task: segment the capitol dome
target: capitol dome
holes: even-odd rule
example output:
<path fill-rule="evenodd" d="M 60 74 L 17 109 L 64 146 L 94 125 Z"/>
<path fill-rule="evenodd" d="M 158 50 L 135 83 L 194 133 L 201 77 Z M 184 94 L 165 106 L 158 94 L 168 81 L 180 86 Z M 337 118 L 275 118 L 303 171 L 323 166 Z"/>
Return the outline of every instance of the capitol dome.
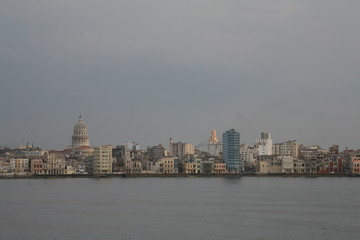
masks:
<path fill-rule="evenodd" d="M 83 116 L 80 116 L 78 122 L 74 125 L 72 139 L 72 147 L 75 148 L 82 146 L 89 146 L 89 139 L 87 127 L 86 123 L 83 122 L 82 117 Z"/>

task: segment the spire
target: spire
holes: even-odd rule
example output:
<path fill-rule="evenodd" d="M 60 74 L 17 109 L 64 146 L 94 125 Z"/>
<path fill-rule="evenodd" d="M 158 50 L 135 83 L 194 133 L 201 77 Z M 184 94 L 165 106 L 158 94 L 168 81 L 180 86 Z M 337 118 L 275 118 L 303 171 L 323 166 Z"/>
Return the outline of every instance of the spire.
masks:
<path fill-rule="evenodd" d="M 214 128 L 211 132 L 211 136 L 209 140 L 210 145 L 211 144 L 218 143 L 219 141 L 216 135 L 217 135 L 216 131 Z"/>
<path fill-rule="evenodd" d="M 82 120 L 82 116 L 80 114 L 79 118 L 79 122 L 83 121 Z"/>

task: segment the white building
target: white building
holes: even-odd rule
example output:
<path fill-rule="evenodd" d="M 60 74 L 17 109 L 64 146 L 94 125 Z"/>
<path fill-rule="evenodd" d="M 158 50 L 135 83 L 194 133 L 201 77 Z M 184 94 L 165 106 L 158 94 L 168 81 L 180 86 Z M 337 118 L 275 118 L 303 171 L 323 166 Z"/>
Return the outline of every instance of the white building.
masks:
<path fill-rule="evenodd" d="M 261 135 L 261 139 L 257 139 L 256 142 L 256 146 L 255 144 L 259 156 L 268 155 L 272 155 L 272 149 L 273 145 L 272 143 L 271 134 L 269 133 L 262 132 Z"/>
<path fill-rule="evenodd" d="M 83 146 L 90 146 L 89 142 L 89 138 L 87 126 L 83 121 L 81 116 L 79 116 L 79 118 L 78 122 L 74 125 L 72 139 L 72 147 L 75 148 Z"/>

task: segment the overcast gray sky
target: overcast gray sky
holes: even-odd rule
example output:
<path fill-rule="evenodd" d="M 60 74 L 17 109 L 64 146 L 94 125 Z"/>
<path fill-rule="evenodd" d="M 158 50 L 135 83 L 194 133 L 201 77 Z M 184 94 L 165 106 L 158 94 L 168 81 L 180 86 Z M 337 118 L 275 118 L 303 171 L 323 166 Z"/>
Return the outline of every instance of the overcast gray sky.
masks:
<path fill-rule="evenodd" d="M 84 0 L 30 0 L 24 1 L 0 0 L 0 96 L 1 104 L 0 145 L 13 146 L 29 142 L 44 148 L 62 149 L 70 144 L 73 126 L 81 113 L 88 126 L 92 145 L 110 144 L 115 145 L 130 141 L 139 142 L 143 148 L 160 143 L 167 144 L 168 138 L 197 144 L 207 142 L 211 129 L 218 129 L 218 134 L 233 127 L 241 133 L 241 143 L 253 144 L 263 130 L 271 132 L 275 143 L 294 138 L 304 145 L 317 144 L 324 147 L 336 144 L 360 149 L 360 0 L 277 0 L 181 0 L 110 0 L 106 1 Z"/>

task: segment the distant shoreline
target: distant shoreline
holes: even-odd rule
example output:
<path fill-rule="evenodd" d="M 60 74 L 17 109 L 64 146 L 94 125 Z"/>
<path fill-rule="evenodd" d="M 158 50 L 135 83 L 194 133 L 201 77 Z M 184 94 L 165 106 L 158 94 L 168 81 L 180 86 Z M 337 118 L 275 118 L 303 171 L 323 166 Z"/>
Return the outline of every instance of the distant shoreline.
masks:
<path fill-rule="evenodd" d="M 76 178 L 171 178 L 178 177 L 176 178 L 199 177 L 206 177 L 210 178 L 215 177 L 237 178 L 248 177 L 308 177 L 312 178 L 323 177 L 360 177 L 360 174 L 339 174 L 335 173 L 323 174 L 281 174 L 283 173 L 275 174 L 266 174 L 248 173 L 243 174 L 122 174 L 100 175 L 90 175 L 86 174 L 70 175 L 0 175 L 0 179 L 53 179 Z"/>

